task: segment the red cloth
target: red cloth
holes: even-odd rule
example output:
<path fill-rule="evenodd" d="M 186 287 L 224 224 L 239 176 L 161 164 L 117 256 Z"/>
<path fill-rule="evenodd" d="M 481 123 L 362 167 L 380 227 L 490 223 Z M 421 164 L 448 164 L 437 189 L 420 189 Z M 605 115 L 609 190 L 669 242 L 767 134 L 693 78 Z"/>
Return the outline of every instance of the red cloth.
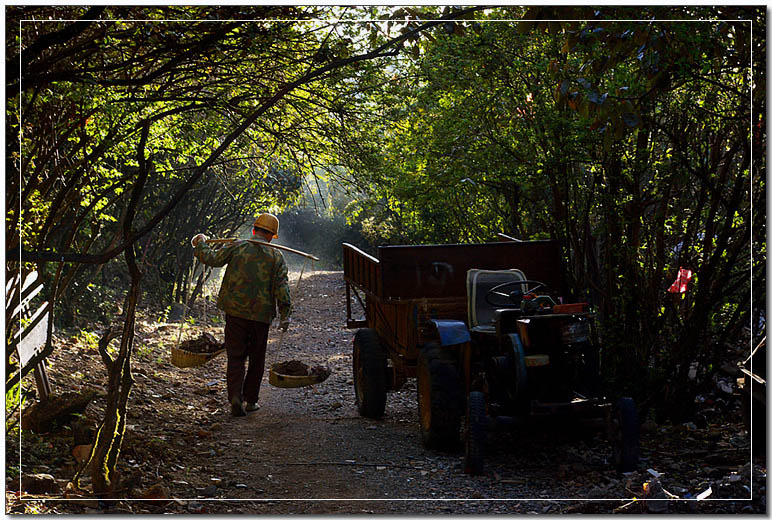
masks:
<path fill-rule="evenodd" d="M 688 284 L 692 277 L 692 271 L 684 268 L 679 268 L 679 272 L 677 278 L 673 283 L 668 290 L 668 292 L 673 293 L 685 293 L 688 288 Z"/>

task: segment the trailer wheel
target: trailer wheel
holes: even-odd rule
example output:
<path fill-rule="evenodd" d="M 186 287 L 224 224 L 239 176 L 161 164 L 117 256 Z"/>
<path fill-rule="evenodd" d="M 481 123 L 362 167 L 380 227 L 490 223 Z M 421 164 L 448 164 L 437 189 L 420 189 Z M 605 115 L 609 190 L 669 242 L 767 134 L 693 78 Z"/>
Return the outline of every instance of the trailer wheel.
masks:
<path fill-rule="evenodd" d="M 432 343 L 423 347 L 419 353 L 417 371 L 419 420 L 423 444 L 426 448 L 444 451 L 454 451 L 460 447 L 460 427 L 462 400 L 461 384 L 455 362 L 448 357 L 443 349 Z"/>
<path fill-rule="evenodd" d="M 484 470 L 484 455 L 487 430 L 487 418 L 485 396 L 482 392 L 470 392 L 467 403 L 467 419 L 465 439 L 465 473 L 472 475 L 481 475 Z"/>
<path fill-rule="evenodd" d="M 639 460 L 639 433 L 637 412 L 634 400 L 628 397 L 621 397 L 614 408 L 613 425 L 611 440 L 615 467 L 618 471 L 623 472 L 636 471 Z"/>
<path fill-rule="evenodd" d="M 360 329 L 354 337 L 353 360 L 353 375 L 357 406 L 360 415 L 369 418 L 378 418 L 383 415 L 385 408 L 387 388 L 387 373 L 386 354 L 375 331 L 371 329 Z"/>

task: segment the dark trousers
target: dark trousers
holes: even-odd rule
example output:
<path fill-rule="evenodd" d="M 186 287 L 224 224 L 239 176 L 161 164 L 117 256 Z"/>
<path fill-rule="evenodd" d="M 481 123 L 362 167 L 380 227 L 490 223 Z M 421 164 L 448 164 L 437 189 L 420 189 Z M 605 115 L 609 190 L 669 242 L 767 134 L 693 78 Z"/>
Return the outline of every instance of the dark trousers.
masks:
<path fill-rule="evenodd" d="M 227 369 L 226 373 L 228 396 L 229 403 L 236 395 L 247 402 L 255 404 L 258 400 L 260 387 L 264 371 L 269 324 L 237 317 L 226 314 L 225 343 L 227 358 Z M 245 376 L 245 360 L 249 359 L 248 368 Z"/>

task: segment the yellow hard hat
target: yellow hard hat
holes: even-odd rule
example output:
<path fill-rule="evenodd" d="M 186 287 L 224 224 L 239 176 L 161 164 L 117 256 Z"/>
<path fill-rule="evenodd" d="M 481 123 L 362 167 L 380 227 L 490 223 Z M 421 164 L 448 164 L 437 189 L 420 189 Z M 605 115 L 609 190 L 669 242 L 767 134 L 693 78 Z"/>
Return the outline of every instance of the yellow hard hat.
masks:
<path fill-rule="evenodd" d="M 274 239 L 278 238 L 279 221 L 277 217 L 271 214 L 267 213 L 263 213 L 258 216 L 253 225 L 253 227 L 259 228 L 272 233 Z"/>

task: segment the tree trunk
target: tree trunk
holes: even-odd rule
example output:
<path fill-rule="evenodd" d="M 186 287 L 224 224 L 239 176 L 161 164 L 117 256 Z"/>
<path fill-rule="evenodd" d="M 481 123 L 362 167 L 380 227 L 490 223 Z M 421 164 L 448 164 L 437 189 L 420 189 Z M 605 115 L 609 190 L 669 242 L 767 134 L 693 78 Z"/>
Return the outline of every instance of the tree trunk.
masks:
<path fill-rule="evenodd" d="M 133 345 L 136 308 L 139 299 L 141 274 L 135 269 L 128 294 L 126 314 L 122 334 L 121 344 L 118 356 L 113 360 L 106 360 L 109 338 L 100 345 L 100 352 L 108 365 L 108 385 L 104 418 L 96 434 L 96 439 L 89 462 L 90 466 L 94 494 L 101 496 L 108 496 L 115 492 L 118 481 L 115 471 L 115 467 L 121 447 L 126 425 L 126 413 L 128 397 L 133 383 L 130 366 Z M 127 256 L 133 253 L 133 245 L 130 253 L 127 251 Z"/>
<path fill-rule="evenodd" d="M 108 370 L 108 388 L 104 418 L 98 430 L 89 461 L 91 469 L 93 492 L 98 496 L 110 496 L 116 492 L 119 480 L 115 470 L 125 431 L 127 402 L 134 381 L 131 374 L 131 357 L 133 346 L 136 309 L 140 294 L 141 273 L 136 262 L 135 244 L 131 243 L 124 253 L 131 280 L 126 302 L 124 322 L 119 353 L 115 359 L 111 359 L 107 349 L 111 338 L 109 332 L 99 346 L 99 351 Z M 149 130 L 149 123 L 142 128 L 142 134 L 137 149 L 140 170 L 129 201 L 123 227 L 124 239 L 132 235 L 131 227 L 149 172 L 149 165 L 145 157 L 145 146 Z M 77 487 L 79 472 L 74 479 Z"/>
<path fill-rule="evenodd" d="M 205 283 L 208 279 L 211 273 L 211 269 L 204 268 L 201 273 L 198 277 L 196 281 L 196 285 L 193 290 L 187 304 L 191 309 L 197 298 L 202 292 Z"/>

